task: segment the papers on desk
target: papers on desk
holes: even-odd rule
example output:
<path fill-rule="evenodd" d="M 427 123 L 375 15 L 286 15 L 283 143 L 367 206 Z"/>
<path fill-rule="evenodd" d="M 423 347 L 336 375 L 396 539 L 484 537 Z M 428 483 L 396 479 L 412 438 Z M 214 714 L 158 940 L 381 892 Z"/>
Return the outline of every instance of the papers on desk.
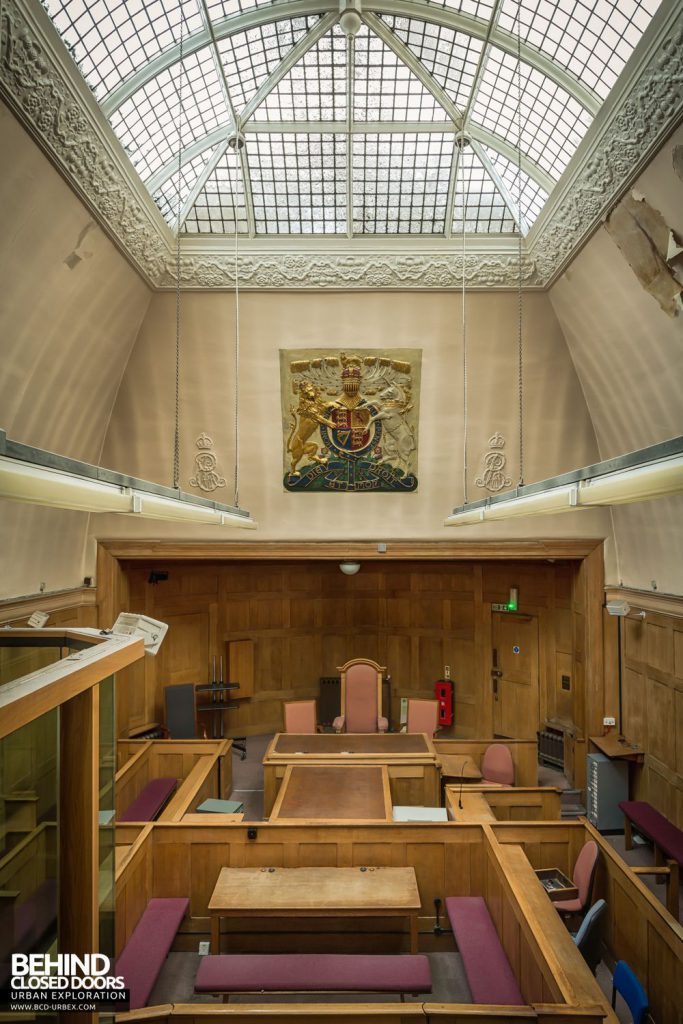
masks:
<path fill-rule="evenodd" d="M 439 807 L 408 806 L 393 806 L 393 821 L 398 822 L 448 822 L 447 808 Z"/>

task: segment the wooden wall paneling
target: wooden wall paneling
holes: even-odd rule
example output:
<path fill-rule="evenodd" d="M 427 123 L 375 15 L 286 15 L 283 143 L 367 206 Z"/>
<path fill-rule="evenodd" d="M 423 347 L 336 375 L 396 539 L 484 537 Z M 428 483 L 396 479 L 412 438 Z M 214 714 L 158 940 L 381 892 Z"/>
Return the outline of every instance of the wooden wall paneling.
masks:
<path fill-rule="evenodd" d="M 136 754 L 130 757 L 120 769 L 116 772 L 115 779 L 116 818 L 118 818 L 139 795 L 151 779 L 149 754 L 151 749 L 151 744 L 144 743 Z"/>
<path fill-rule="evenodd" d="M 116 870 L 115 877 L 116 903 L 115 919 L 116 937 L 115 941 L 116 955 L 119 955 L 130 937 L 152 895 L 152 852 L 153 846 L 152 831 L 154 826 L 150 824 L 143 827 L 133 842 L 128 855 Z"/>

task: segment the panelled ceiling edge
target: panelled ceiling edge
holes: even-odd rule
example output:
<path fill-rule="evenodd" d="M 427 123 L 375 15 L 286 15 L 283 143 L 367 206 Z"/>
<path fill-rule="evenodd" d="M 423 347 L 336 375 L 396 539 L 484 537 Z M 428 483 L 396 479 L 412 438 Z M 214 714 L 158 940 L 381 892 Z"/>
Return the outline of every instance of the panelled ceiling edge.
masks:
<path fill-rule="evenodd" d="M 174 287 L 174 236 L 143 186 L 38 0 L 15 0 L 3 6 L 2 45 L 0 52 L 0 93 L 107 232 L 148 283 L 159 290 Z M 526 287 L 544 288 L 551 284 L 683 116 L 683 10 L 675 0 L 666 0 L 622 79 L 619 95 L 602 109 L 530 235 L 522 273 Z M 462 281 L 462 260 L 457 243 L 405 237 L 380 245 L 362 238 L 343 243 L 328 239 L 288 240 L 287 247 L 243 241 L 240 258 L 240 283 L 243 288 L 452 288 Z M 182 282 L 187 288 L 225 288 L 234 282 L 234 247 L 231 239 L 188 248 L 182 262 Z M 518 278 L 515 248 L 493 238 L 483 245 L 478 238 L 466 260 L 465 277 L 469 288 L 514 287 Z"/>

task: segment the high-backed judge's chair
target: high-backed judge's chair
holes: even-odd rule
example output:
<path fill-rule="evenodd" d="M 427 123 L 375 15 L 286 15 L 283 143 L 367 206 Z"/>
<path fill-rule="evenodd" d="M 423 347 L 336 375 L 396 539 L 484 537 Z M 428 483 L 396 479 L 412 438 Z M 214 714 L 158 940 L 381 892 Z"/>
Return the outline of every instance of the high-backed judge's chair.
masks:
<path fill-rule="evenodd" d="M 334 719 L 333 726 L 335 732 L 363 733 L 386 732 L 388 728 L 388 720 L 381 715 L 382 678 L 385 668 L 371 659 L 353 659 L 338 667 L 341 677 L 341 715 Z"/>

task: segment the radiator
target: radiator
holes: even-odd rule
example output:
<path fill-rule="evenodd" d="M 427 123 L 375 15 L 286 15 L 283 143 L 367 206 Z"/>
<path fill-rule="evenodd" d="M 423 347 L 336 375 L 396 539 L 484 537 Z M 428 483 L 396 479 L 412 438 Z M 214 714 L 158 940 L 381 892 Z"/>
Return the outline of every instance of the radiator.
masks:
<path fill-rule="evenodd" d="M 540 764 L 560 769 L 564 769 L 564 735 L 561 731 L 548 728 L 537 732 L 538 744 L 538 760 Z"/>

